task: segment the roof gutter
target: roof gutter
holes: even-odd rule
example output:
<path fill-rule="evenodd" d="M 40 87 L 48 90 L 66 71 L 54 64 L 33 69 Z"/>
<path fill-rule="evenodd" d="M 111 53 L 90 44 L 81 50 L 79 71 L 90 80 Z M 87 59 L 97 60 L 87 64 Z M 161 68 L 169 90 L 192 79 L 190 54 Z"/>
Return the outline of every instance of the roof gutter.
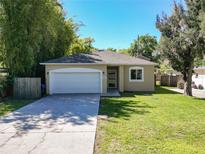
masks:
<path fill-rule="evenodd" d="M 40 63 L 40 65 L 134 65 L 132 66 L 136 65 L 140 65 L 151 66 L 156 66 L 157 64 L 156 63 L 150 64 L 136 64 L 138 63 L 134 64 L 122 63 L 118 64 L 108 63 Z"/>

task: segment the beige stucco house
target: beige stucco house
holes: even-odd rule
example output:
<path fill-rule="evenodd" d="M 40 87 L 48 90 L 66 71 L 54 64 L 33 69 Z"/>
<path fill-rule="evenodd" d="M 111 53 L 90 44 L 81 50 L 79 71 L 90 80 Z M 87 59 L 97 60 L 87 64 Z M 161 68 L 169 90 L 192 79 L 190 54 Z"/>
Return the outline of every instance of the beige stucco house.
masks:
<path fill-rule="evenodd" d="M 46 83 L 47 94 L 72 93 L 107 93 L 107 91 L 111 89 L 115 89 L 121 92 L 128 91 L 154 91 L 154 69 L 155 63 L 142 59 L 123 54 L 107 51 L 98 51 L 87 54 L 76 54 L 47 61 L 48 62 L 41 63 L 41 65 L 45 65 L 45 69 Z"/>

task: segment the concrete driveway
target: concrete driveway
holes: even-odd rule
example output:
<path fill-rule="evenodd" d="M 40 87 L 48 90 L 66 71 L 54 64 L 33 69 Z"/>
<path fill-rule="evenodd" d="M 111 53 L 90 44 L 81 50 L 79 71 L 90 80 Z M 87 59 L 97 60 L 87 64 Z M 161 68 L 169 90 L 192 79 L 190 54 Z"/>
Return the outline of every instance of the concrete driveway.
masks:
<path fill-rule="evenodd" d="M 93 152 L 96 129 L 97 119 L 98 110 L 99 106 L 100 95 L 96 94 L 78 94 L 74 95 L 55 95 L 46 97 L 39 100 L 18 110 L 7 116 L 0 119 L 0 153 L 3 154 L 60 154 L 92 154 Z"/>

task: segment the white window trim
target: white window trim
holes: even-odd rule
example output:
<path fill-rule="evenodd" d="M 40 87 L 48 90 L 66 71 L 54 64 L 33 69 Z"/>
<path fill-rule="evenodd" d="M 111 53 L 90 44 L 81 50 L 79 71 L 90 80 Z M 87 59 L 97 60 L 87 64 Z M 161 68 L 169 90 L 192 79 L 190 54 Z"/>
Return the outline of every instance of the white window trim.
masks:
<path fill-rule="evenodd" d="M 129 82 L 144 82 L 144 68 L 142 67 L 130 67 L 129 70 Z M 138 69 L 142 70 L 142 79 L 141 80 L 135 79 L 136 80 L 131 79 L 131 70 L 140 70 Z"/>

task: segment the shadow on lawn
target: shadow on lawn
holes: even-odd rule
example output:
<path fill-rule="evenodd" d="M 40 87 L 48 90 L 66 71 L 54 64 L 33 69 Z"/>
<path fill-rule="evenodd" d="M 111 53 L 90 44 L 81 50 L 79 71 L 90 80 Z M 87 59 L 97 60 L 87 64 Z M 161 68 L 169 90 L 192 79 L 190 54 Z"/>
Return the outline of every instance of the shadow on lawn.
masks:
<path fill-rule="evenodd" d="M 132 113 L 136 114 L 143 115 L 147 113 L 151 113 L 146 109 L 153 108 L 155 107 L 151 106 L 150 106 L 146 104 L 136 100 L 137 101 L 132 101 L 129 99 L 125 100 L 121 100 L 117 98 L 112 98 L 108 99 L 103 99 L 100 104 L 100 110 L 99 114 L 102 115 L 107 115 L 109 117 L 122 118 L 126 120 L 128 120 Z"/>
<path fill-rule="evenodd" d="M 176 91 L 169 90 L 168 88 L 157 86 L 155 92 L 152 94 L 179 94 L 186 97 L 190 97 L 188 96 L 182 95 L 184 94 Z M 205 100 L 205 98 L 201 98 L 194 96 L 192 96 L 193 99 L 198 100 Z"/>
<path fill-rule="evenodd" d="M 155 90 L 156 91 L 152 93 L 157 94 L 181 94 L 178 92 L 170 90 L 167 88 L 162 87 L 158 86 L 156 86 Z"/>
<path fill-rule="evenodd" d="M 121 118 L 128 119 L 131 115 L 132 114 L 136 114 L 143 115 L 151 112 L 148 110 L 151 108 L 156 108 L 153 106 L 151 106 L 145 103 L 143 103 L 137 99 L 137 96 L 142 95 L 148 97 L 153 95 L 154 94 L 179 94 L 179 93 L 169 90 L 169 89 L 157 86 L 154 92 L 126 92 L 121 94 L 122 98 L 124 97 L 124 99 L 113 98 L 102 99 L 100 105 L 100 109 L 99 114 L 102 115 L 106 115 L 109 117 Z M 135 98 L 132 101 L 129 97 L 134 97 L 131 99 Z"/>
<path fill-rule="evenodd" d="M 146 91 L 142 92 L 128 92 L 122 93 L 122 96 L 125 97 L 134 97 L 138 95 L 151 96 L 154 94 L 180 94 L 180 93 L 170 90 L 167 88 L 162 87 L 158 86 L 156 86 L 155 89 L 155 91 L 153 92 Z"/>

